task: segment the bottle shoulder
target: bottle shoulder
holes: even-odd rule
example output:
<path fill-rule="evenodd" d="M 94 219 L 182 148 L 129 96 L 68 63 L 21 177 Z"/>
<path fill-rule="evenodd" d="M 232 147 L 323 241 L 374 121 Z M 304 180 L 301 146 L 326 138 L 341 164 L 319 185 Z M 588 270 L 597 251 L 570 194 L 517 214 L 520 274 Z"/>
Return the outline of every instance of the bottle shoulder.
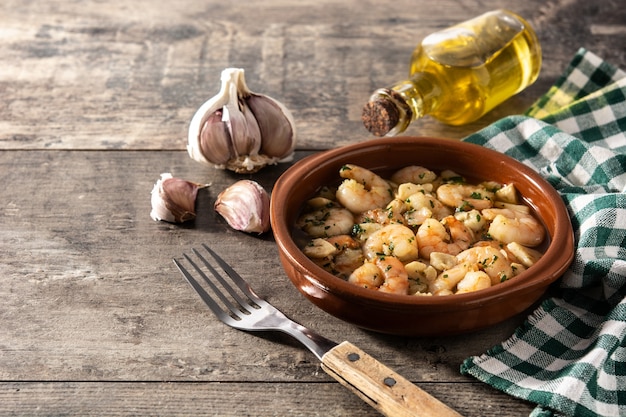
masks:
<path fill-rule="evenodd" d="M 424 38 L 413 53 L 413 60 L 417 59 L 422 55 L 427 59 L 444 66 L 460 68 L 469 68 L 485 65 L 496 55 L 525 31 L 531 30 L 523 20 L 513 13 L 502 10 L 497 10 L 437 32 L 432 33 Z"/>

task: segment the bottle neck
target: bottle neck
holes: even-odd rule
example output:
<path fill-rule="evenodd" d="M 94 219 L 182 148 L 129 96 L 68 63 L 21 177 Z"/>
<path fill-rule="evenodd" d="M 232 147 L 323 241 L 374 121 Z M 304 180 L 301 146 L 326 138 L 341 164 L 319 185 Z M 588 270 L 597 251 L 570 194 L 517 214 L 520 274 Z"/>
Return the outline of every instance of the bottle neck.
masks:
<path fill-rule="evenodd" d="M 431 81 L 426 73 L 416 73 L 411 75 L 410 79 L 402 81 L 388 88 L 382 88 L 375 91 L 363 111 L 362 119 L 368 130 L 378 136 L 393 136 L 405 131 L 411 122 L 433 111 L 436 107 L 439 90 L 435 83 Z"/>

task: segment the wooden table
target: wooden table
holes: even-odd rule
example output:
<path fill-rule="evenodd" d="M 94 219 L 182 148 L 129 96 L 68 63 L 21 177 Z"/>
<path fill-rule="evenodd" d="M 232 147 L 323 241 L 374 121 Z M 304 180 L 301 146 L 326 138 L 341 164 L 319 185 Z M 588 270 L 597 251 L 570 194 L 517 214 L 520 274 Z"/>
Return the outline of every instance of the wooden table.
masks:
<path fill-rule="evenodd" d="M 379 335 L 350 326 L 315 308 L 292 287 L 283 273 L 271 235 L 258 237 L 231 230 L 211 208 L 218 192 L 238 179 L 251 177 L 269 189 L 288 164 L 270 167 L 253 176 L 240 176 L 192 162 L 185 150 L 187 125 L 197 106 L 217 92 L 221 69 L 233 66 L 245 68 L 249 87 L 282 100 L 294 113 L 299 131 L 297 156 L 370 138 L 360 122 L 360 110 L 372 90 L 404 77 L 413 45 L 426 34 L 491 9 L 507 7 L 520 12 L 536 29 L 544 50 L 544 67 L 537 83 L 478 122 L 462 127 L 449 127 L 427 118 L 412 126 L 406 134 L 461 138 L 504 115 L 521 112 L 551 86 L 581 45 L 619 66 L 626 67 L 626 14 L 620 1 L 547 0 L 521 2 L 510 0 L 397 0 L 393 2 L 302 0 L 231 1 L 183 0 L 168 2 L 133 1 L 5 0 L 0 5 L 0 170 L 2 180 L 0 298 L 0 415 L 51 416 L 153 415 L 376 416 L 375 412 L 325 374 L 313 355 L 295 343 L 280 336 L 259 337 L 227 328 L 215 319 L 175 269 L 171 259 L 201 242 L 209 243 L 249 279 L 259 293 L 296 320 L 333 339 L 351 341 L 466 416 L 526 416 L 534 407 L 459 374 L 459 366 L 467 356 L 480 354 L 509 336 L 525 315 L 476 334 L 443 338 L 408 338 Z M 150 220 L 150 190 L 162 172 L 213 185 L 200 193 L 196 223 L 179 226 Z"/>

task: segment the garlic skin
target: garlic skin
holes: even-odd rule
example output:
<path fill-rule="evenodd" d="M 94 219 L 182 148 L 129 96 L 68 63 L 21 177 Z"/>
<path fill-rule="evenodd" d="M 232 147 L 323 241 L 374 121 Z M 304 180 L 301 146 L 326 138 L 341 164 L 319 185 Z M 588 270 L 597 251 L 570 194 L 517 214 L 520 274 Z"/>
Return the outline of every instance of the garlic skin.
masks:
<path fill-rule="evenodd" d="M 224 190 L 219 194 L 215 203 L 214 208 L 227 222 L 233 229 L 245 232 L 261 234 L 270 230 L 270 197 L 263 187 L 254 181 L 250 180 L 240 180 Z"/>
<path fill-rule="evenodd" d="M 156 221 L 164 221 L 172 223 L 180 223 L 192 220 L 196 218 L 195 207 L 195 203 L 197 195 L 199 189 L 208 186 L 173 177 L 170 173 L 163 173 L 160 178 L 155 184 L 151 193 L 151 202 L 152 210 L 150 214 L 151 218 Z"/>
<path fill-rule="evenodd" d="M 221 87 L 219 93 L 201 105 L 192 118 L 189 126 L 187 150 L 191 158 L 199 162 L 241 173 L 253 173 L 268 165 L 290 160 L 294 153 L 296 137 L 295 123 L 291 112 L 280 102 L 268 96 L 254 93 L 246 86 L 243 68 L 225 68 L 221 74 Z"/>

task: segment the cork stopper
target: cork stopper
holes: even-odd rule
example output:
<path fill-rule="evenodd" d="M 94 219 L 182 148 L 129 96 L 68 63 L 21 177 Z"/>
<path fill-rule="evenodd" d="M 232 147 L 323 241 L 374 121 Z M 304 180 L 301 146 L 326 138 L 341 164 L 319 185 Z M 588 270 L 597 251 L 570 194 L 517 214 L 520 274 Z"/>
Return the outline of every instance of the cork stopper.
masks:
<path fill-rule="evenodd" d="M 379 97 L 365 104 L 362 113 L 362 120 L 365 127 L 373 134 L 377 136 L 384 136 L 396 126 L 400 119 L 400 113 L 396 105 L 393 101 L 386 97 Z"/>

